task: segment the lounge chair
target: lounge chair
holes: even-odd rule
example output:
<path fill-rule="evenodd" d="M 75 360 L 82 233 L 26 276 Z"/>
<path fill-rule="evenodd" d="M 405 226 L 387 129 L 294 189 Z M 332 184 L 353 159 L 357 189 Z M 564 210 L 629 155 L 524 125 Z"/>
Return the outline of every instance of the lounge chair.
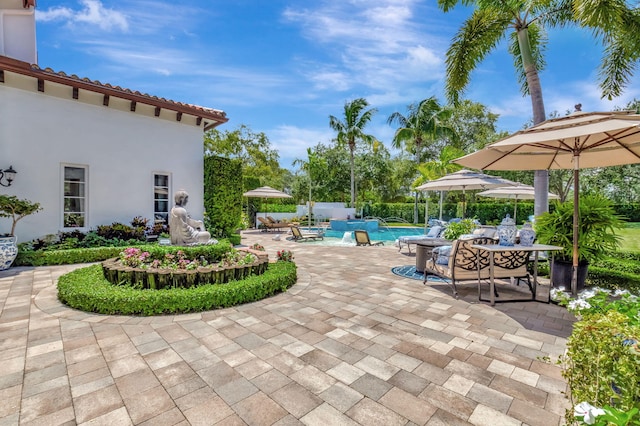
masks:
<path fill-rule="evenodd" d="M 262 217 L 257 217 L 258 221 L 260 221 L 263 227 L 266 231 L 273 230 L 281 230 L 285 228 L 289 228 L 291 225 L 290 223 L 278 222 L 273 222 L 269 220 Z"/>
<path fill-rule="evenodd" d="M 291 229 L 294 241 L 305 241 L 312 240 L 314 241 L 318 239 L 323 240 L 324 238 L 324 234 L 320 232 L 302 232 L 298 226 L 291 226 Z"/>
<path fill-rule="evenodd" d="M 398 238 L 398 251 L 401 251 L 403 243 L 408 247 L 409 253 L 411 253 L 411 245 L 414 244 L 414 245 L 421 242 L 428 242 L 429 240 L 442 238 L 441 237 L 444 230 L 444 226 L 436 225 L 431 227 L 426 235 L 421 235 L 403 236 Z"/>
<path fill-rule="evenodd" d="M 354 235 L 356 242 L 356 246 L 373 246 L 384 245 L 383 241 L 373 242 L 371 241 L 368 232 L 365 230 L 354 230 Z"/>

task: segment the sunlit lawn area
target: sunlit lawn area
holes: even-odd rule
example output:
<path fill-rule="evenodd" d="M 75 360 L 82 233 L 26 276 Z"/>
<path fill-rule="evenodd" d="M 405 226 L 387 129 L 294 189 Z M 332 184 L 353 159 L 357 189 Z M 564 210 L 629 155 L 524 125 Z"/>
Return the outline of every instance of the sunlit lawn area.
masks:
<path fill-rule="evenodd" d="M 626 251 L 635 251 L 640 252 L 640 222 L 636 222 L 632 223 L 628 223 L 626 227 L 619 232 L 622 238 L 621 250 Z"/>

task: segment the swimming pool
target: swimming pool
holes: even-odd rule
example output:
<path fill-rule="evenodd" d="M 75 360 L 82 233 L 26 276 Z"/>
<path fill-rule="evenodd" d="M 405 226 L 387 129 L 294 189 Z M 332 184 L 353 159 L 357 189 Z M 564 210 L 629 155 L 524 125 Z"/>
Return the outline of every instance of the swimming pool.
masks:
<path fill-rule="evenodd" d="M 381 227 L 376 231 L 368 231 L 369 236 L 372 241 L 378 241 L 393 242 L 401 236 L 418 235 L 424 234 L 424 227 Z M 325 237 L 324 241 L 317 241 L 316 244 L 329 244 L 343 243 L 346 245 L 355 245 L 355 242 L 352 231 L 337 231 L 330 229 L 326 229 L 324 232 Z M 312 230 L 319 230 L 316 228 L 312 228 Z"/>

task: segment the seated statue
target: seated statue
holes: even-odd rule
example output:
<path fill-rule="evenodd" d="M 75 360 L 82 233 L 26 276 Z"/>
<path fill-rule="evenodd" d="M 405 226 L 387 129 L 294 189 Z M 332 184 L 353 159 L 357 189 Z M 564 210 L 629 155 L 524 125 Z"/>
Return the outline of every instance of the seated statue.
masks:
<path fill-rule="evenodd" d="M 175 205 L 171 210 L 169 217 L 169 223 L 171 242 L 172 245 L 180 245 L 203 244 L 210 243 L 211 235 L 206 230 L 202 221 L 191 219 L 185 208 L 188 201 L 188 193 L 183 190 L 179 190 L 174 195 Z"/>

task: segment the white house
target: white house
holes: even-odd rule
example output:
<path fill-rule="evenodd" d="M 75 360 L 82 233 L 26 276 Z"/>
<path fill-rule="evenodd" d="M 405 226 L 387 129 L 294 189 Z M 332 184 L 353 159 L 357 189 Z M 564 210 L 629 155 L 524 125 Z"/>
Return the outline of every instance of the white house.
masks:
<path fill-rule="evenodd" d="M 201 218 L 203 213 L 203 132 L 228 121 L 223 111 L 169 100 L 89 79 L 41 68 L 37 64 L 35 33 L 35 0 L 0 0 L 0 172 L 12 166 L 18 174 L 8 188 L 6 178 L 0 181 L 0 192 L 41 203 L 43 210 L 22 220 L 15 231 L 19 241 L 26 241 L 49 234 L 75 229 L 87 231 L 97 226 L 116 222 L 129 223 L 134 216 L 156 219 L 165 217 L 171 207 L 174 190 L 184 189 L 190 193 L 188 209 L 193 217 Z M 0 233 L 10 231 L 10 221 L 0 218 Z"/>

